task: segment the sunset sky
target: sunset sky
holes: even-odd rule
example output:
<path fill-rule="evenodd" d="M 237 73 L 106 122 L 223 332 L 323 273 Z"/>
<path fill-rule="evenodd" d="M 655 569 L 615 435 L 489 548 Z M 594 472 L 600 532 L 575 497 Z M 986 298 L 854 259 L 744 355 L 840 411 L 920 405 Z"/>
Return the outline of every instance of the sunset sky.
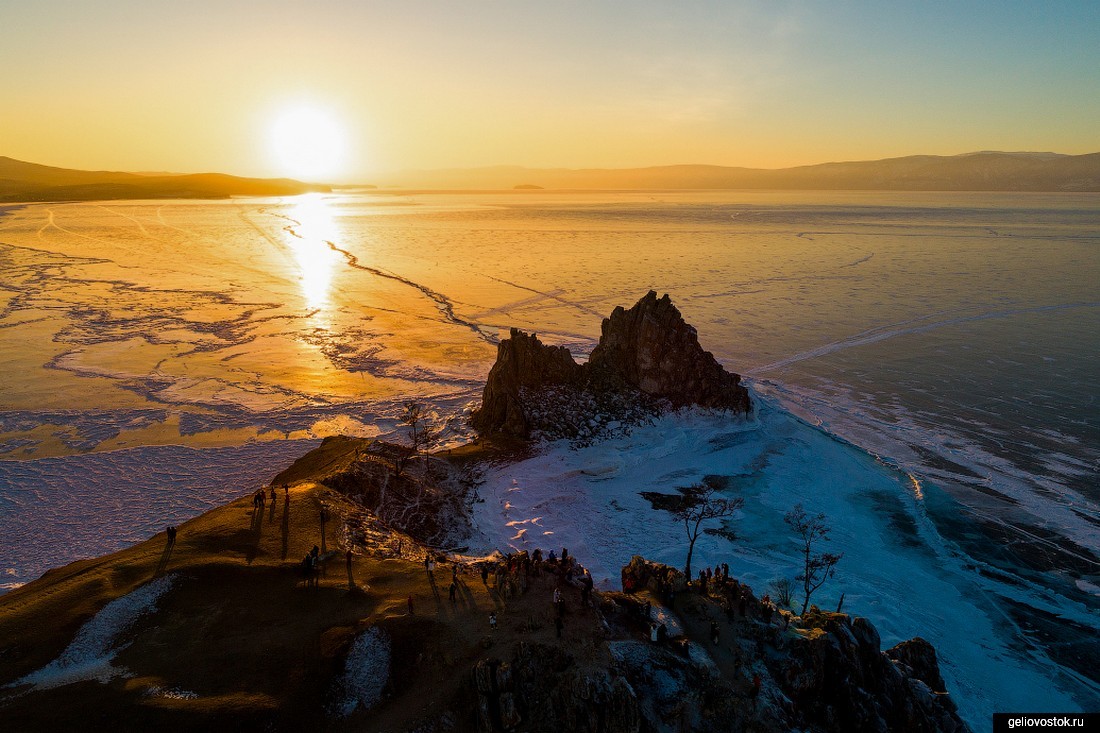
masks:
<path fill-rule="evenodd" d="M 924 153 L 953 154 L 985 149 L 1095 153 L 1100 147 L 1100 2 L 685 2 L 478 2 L 134 1 L 0 0 L 0 155 L 65 167 L 150 171 L 217 171 L 367 182 L 389 170 L 510 164 L 540 167 L 612 167 L 696 163 L 768 167 Z"/>

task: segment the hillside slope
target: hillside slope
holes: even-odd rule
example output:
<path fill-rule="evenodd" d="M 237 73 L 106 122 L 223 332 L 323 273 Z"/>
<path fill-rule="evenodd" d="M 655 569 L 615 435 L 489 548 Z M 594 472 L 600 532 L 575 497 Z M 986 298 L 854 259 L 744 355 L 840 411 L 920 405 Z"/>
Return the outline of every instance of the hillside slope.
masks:
<path fill-rule="evenodd" d="M 235 195 L 254 196 L 287 195 L 330 190 L 327 186 L 304 183 L 290 179 L 257 179 L 214 173 L 179 175 L 141 175 L 123 172 L 74 170 L 40 165 L 0 156 L 0 201 L 15 202 L 103 200 L 165 198 L 224 198 Z"/>

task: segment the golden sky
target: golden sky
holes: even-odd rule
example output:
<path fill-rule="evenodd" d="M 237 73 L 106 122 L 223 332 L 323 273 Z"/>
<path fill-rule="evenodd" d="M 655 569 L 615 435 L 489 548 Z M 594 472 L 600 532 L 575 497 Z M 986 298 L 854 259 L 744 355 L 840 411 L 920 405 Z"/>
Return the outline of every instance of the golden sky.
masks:
<path fill-rule="evenodd" d="M 953 154 L 986 149 L 1086 153 L 1100 149 L 1100 3 L 693 2 L 434 2 L 174 1 L 109 0 L 91 2 L 0 2 L 0 155 L 65 167 L 120 170 L 219 171 L 370 183 L 388 170 L 508 164 L 538 167 L 617 167 L 693 163 L 770 167 L 915 154 Z"/>

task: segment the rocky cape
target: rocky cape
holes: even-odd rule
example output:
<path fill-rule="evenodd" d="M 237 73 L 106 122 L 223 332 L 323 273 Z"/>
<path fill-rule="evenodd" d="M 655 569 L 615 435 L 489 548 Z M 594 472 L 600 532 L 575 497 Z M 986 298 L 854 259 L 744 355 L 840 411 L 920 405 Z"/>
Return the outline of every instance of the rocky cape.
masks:
<path fill-rule="evenodd" d="M 917 638 L 882 652 L 877 632 L 867 620 L 812 609 L 801 618 L 758 598 L 749 587 L 730 581 L 701 590 L 675 569 L 636 558 L 622 571 L 623 591 L 584 592 L 582 567 L 537 561 L 526 553 L 476 557 L 438 547 L 465 532 L 470 472 L 484 461 L 506 460 L 508 450 L 488 440 L 451 452 L 396 465 L 407 456 L 398 447 L 368 440 L 332 437 L 272 480 L 275 497 L 258 506 L 252 494 L 186 522 L 171 543 L 163 533 L 122 552 L 60 568 L 0 598 L 0 717 L 17 730 L 98 729 L 333 730 L 644 733 L 662 731 L 965 731 L 942 681 L 933 647 Z M 301 573 L 301 557 L 318 544 L 322 573 L 312 582 Z M 560 636 L 550 598 L 555 589 L 565 598 Z M 665 623 L 668 639 L 653 643 L 651 623 Z"/>
<path fill-rule="evenodd" d="M 699 343 L 697 330 L 686 322 L 667 294 L 660 298 L 652 290 L 628 310 L 618 306 L 603 323 L 599 341 L 586 363 L 577 364 L 567 348 L 543 344 L 536 336 L 515 329 L 499 344 L 497 358 L 487 378 L 481 407 L 472 415 L 472 425 L 483 435 L 503 434 L 526 439 L 539 436 L 590 439 L 617 425 L 636 421 L 664 409 L 698 406 L 747 413 L 751 411 L 751 400 L 738 375 L 728 372 Z"/>

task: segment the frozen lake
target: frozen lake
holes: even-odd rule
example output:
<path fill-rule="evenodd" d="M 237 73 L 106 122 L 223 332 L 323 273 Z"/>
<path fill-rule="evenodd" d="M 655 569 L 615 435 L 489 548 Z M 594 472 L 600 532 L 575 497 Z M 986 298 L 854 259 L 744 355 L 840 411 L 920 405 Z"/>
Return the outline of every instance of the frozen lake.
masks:
<path fill-rule="evenodd" d="M 826 457 L 839 438 L 861 459 L 845 470 L 823 465 L 823 475 L 848 478 L 804 485 L 825 493 L 828 514 L 854 523 L 845 552 L 857 557 L 863 522 L 887 534 L 913 521 L 951 569 L 929 580 L 981 595 L 982 612 L 1002 615 L 976 636 L 1040 677 L 1056 667 L 1067 671 L 1050 705 L 1059 708 L 1064 694 L 1097 707 L 1095 620 L 1100 609 L 1100 366 L 1100 196 L 1093 194 L 650 192 L 584 194 L 519 192 L 494 194 L 353 194 L 264 200 L 115 202 L 8 207 L 0 216 L 0 579 L 6 587 L 31 580 L 50 566 L 116 548 L 260 484 L 317 438 L 334 433 L 387 434 L 406 398 L 424 399 L 450 425 L 449 440 L 464 437 L 463 414 L 477 401 L 501 331 L 516 325 L 583 356 L 595 343 L 602 318 L 616 305 L 629 306 L 649 289 L 668 292 L 709 349 L 730 369 L 746 375 L 770 411 L 755 435 L 789 423 Z M 784 569 L 764 530 L 746 537 L 735 571 L 763 582 Z M 972 700 L 970 718 L 999 699 L 970 678 L 980 656 L 947 640 L 948 668 Z M 899 635 L 923 633 L 885 606 L 889 583 L 870 583 L 862 612 Z M 769 487 L 816 466 L 815 457 L 787 458 L 761 473 Z M 707 462 L 672 441 L 662 452 L 685 465 L 660 473 L 672 484 Z M 502 541 L 499 517 L 484 515 L 486 541 Z M 937 502 L 913 502 L 908 476 Z M 764 492 L 756 511 L 778 508 L 780 494 Z M 570 493 L 600 500 L 599 484 Z M 585 524 L 576 524 L 573 541 L 583 553 Z M 952 607 L 957 620 L 972 608 L 968 599 Z M 626 538 L 604 556 L 629 554 Z M 848 593 L 862 581 L 851 566 Z M 731 458 L 728 475 L 748 470 Z M 555 476 L 532 463 L 532 475 Z M 762 514 L 750 526 L 770 527 Z"/>

